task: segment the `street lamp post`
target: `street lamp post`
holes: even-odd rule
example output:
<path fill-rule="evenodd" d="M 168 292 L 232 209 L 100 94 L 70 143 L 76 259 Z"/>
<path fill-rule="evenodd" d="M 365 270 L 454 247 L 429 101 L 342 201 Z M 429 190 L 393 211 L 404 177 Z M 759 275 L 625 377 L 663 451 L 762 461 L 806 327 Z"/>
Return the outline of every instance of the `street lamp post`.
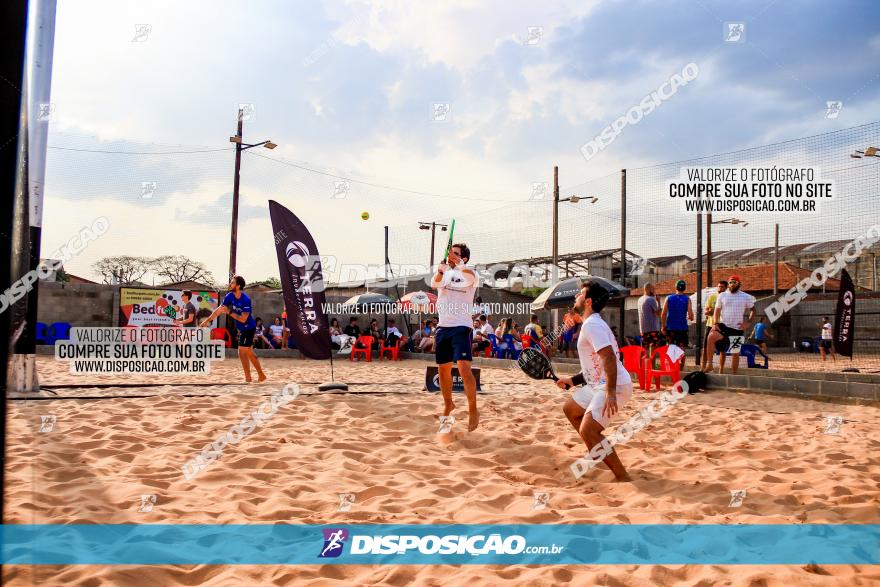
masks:
<path fill-rule="evenodd" d="M 590 203 L 594 203 L 599 199 L 596 197 L 589 197 L 583 198 L 574 194 L 568 198 L 560 199 L 559 194 L 558 166 L 554 166 L 553 206 L 552 237 L 552 251 L 551 284 L 558 284 L 558 262 L 559 248 L 558 244 L 559 228 L 559 206 L 560 202 L 568 202 L 575 204 L 583 200 L 590 200 Z M 554 309 L 551 314 L 553 324 L 559 324 L 558 309 Z"/>
<path fill-rule="evenodd" d="M 709 287 L 714 284 L 713 277 L 713 268 L 711 230 L 711 226 L 714 224 L 725 224 L 740 225 L 744 227 L 748 226 L 748 222 L 739 219 L 733 218 L 715 221 L 712 220 L 712 215 L 708 213 L 706 223 L 707 265 L 707 275 L 706 286 Z M 699 290 L 701 286 L 698 282 L 697 286 Z"/>
<path fill-rule="evenodd" d="M 268 149 L 273 149 L 278 146 L 270 140 L 263 141 L 259 143 L 251 144 L 243 143 L 243 109 L 238 110 L 237 134 L 228 140 L 236 145 L 235 168 L 234 176 L 230 247 L 229 280 L 236 274 L 237 233 L 239 200 L 240 176 L 240 171 L 241 155 L 242 151 L 255 147 L 263 146 Z"/>
<path fill-rule="evenodd" d="M 431 221 L 433 222 L 419 222 L 419 226 L 420 230 L 431 230 L 431 239 L 430 262 L 430 267 L 429 271 L 433 271 L 435 256 L 434 258 L 435 250 L 435 232 L 437 227 L 440 227 L 442 231 L 447 231 L 448 225 Z"/>
<path fill-rule="evenodd" d="M 239 201 L 240 174 L 241 152 L 250 148 L 262 146 L 268 149 L 273 149 L 278 145 L 269 140 L 254 144 L 247 144 L 242 142 L 243 132 L 243 108 L 238 110 L 237 134 L 228 140 L 236 145 L 235 168 L 234 175 L 233 194 L 231 228 L 229 274 L 229 281 L 236 273 L 237 233 Z M 233 335 L 233 320 L 227 315 L 226 322 L 226 329 L 229 333 L 232 340 L 236 341 Z"/>

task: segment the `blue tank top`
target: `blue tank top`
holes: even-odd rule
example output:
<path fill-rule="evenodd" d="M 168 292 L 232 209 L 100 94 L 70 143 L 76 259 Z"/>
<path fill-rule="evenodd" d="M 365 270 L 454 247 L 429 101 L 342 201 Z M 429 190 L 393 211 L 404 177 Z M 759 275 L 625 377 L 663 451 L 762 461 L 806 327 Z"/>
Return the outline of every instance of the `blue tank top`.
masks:
<path fill-rule="evenodd" d="M 668 309 L 667 313 L 666 328 L 669 330 L 688 330 L 687 317 L 687 310 L 689 298 L 686 294 L 674 294 L 667 298 Z"/>

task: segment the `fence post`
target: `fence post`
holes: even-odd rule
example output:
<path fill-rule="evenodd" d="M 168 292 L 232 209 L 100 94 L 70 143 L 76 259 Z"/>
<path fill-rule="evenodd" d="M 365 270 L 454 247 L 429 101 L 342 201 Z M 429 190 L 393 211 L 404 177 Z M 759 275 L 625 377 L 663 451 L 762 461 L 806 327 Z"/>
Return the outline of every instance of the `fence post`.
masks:
<path fill-rule="evenodd" d="M 703 310 L 702 293 L 703 285 L 702 281 L 703 273 L 703 246 L 702 242 L 703 238 L 703 217 L 702 213 L 698 213 L 697 218 L 697 249 L 696 253 L 697 257 L 696 294 L 696 307 L 694 311 L 697 322 L 697 329 L 696 362 L 698 367 L 701 365 L 703 356 Z M 707 348 L 706 353 L 710 352 Z"/>
<path fill-rule="evenodd" d="M 626 240 L 626 169 L 622 169 L 621 172 L 621 283 L 625 288 L 627 284 Z M 620 313 L 618 330 L 619 332 L 619 345 L 623 346 L 625 342 L 625 311 L 627 296 L 622 296 L 620 304 Z"/>

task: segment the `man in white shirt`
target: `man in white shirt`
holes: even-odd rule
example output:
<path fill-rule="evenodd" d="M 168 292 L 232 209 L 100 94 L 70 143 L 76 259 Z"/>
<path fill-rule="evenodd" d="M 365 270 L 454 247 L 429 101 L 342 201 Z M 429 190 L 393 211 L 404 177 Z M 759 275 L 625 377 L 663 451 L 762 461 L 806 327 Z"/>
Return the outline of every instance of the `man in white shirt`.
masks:
<path fill-rule="evenodd" d="M 452 372 L 453 362 L 457 363 L 458 372 L 461 377 L 468 404 L 468 430 L 472 431 L 477 428 L 479 421 L 476 398 L 476 381 L 471 370 L 473 329 L 472 316 L 474 297 L 478 284 L 477 274 L 466 265 L 470 258 L 470 251 L 466 244 L 461 243 L 452 245 L 448 258 L 440 264 L 432 279 L 431 286 L 438 291 L 437 300 L 438 325 L 434 340 L 436 359 L 438 366 L 440 387 L 444 402 L 444 416 L 449 416 L 456 405 L 452 400 Z"/>
<path fill-rule="evenodd" d="M 741 290 L 741 278 L 737 275 L 732 275 L 728 280 L 728 290 L 719 294 L 716 302 L 713 319 L 714 324 L 710 333 L 707 344 L 708 349 L 714 349 L 717 342 L 725 338 L 730 341 L 732 337 L 743 337 L 745 332 L 749 327 L 756 314 L 755 307 L 756 298 Z M 739 365 L 740 353 L 733 353 L 732 366 L 733 374 L 736 374 Z M 714 354 L 708 353 L 708 371 L 712 371 Z M 720 373 L 723 373 L 724 363 L 726 353 L 721 353 Z M 747 310 L 749 311 L 748 318 L 742 320 Z"/>
<path fill-rule="evenodd" d="M 833 325 L 827 316 L 822 318 L 821 329 L 821 339 L 819 347 L 822 362 L 826 362 L 826 353 L 831 353 L 832 361 L 836 361 L 833 345 Z"/>
<path fill-rule="evenodd" d="M 611 293 L 600 285 L 587 281 L 583 286 L 575 301 L 574 311 L 583 314 L 584 319 L 577 345 L 582 372 L 571 377 L 562 377 L 556 384 L 561 388 L 577 387 L 562 409 L 572 425 L 576 429 L 590 451 L 599 445 L 608 446 L 603 461 L 613 473 L 617 481 L 627 481 L 631 480 L 618 456 L 602 433 L 622 406 L 628 402 L 632 395 L 632 380 L 620 361 L 617 343 L 610 329 L 599 313 L 605 306 Z"/>

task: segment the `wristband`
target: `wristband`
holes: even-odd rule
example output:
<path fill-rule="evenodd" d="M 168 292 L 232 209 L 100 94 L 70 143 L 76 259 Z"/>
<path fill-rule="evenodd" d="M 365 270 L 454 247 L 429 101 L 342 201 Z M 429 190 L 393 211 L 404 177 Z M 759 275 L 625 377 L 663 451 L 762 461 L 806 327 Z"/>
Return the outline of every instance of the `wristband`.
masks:
<path fill-rule="evenodd" d="M 581 373 L 579 373 L 571 377 L 572 381 L 572 384 L 575 385 L 581 386 L 585 384 L 586 382 L 584 375 Z"/>

